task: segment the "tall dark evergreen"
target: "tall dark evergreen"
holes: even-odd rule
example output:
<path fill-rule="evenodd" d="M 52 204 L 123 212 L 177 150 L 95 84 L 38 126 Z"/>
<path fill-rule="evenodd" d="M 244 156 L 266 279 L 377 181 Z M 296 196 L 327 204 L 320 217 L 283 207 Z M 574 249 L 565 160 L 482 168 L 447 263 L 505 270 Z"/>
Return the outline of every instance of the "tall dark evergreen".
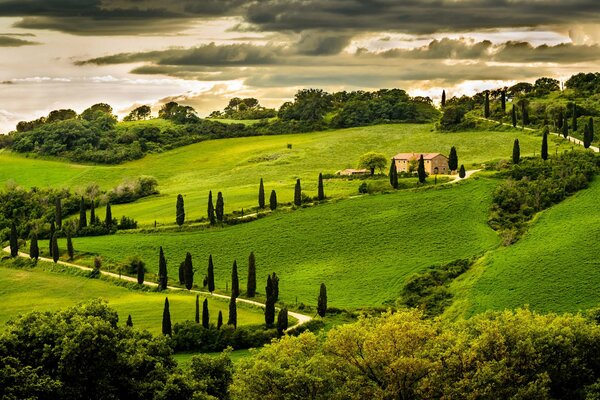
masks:
<path fill-rule="evenodd" d="M 237 298 L 239 297 L 240 293 L 239 284 L 239 280 L 236 260 L 234 260 L 232 269 L 231 284 L 231 296 Z"/>
<path fill-rule="evenodd" d="M 265 207 L 265 194 L 263 181 L 262 177 L 260 180 L 258 198 L 258 205 L 260 209 L 264 209 Z"/>
<path fill-rule="evenodd" d="M 185 285 L 185 271 L 184 273 L 185 267 L 185 261 L 182 261 L 179 266 L 178 272 L 179 284 L 181 285 Z"/>
<path fill-rule="evenodd" d="M 126 326 L 129 327 L 133 327 L 133 324 L 131 315 L 129 314 L 126 322 Z"/>
<path fill-rule="evenodd" d="M 279 311 L 277 319 L 277 330 L 279 335 L 282 335 L 285 330 L 287 330 L 288 326 L 288 312 L 287 308 L 283 308 Z"/>
<path fill-rule="evenodd" d="M 465 168 L 464 165 L 461 164 L 460 169 L 459 167 L 459 172 L 458 174 L 461 179 L 465 178 L 466 174 Z"/>
<path fill-rule="evenodd" d="M 490 112 L 489 95 L 489 91 L 485 91 L 484 108 L 484 116 L 485 118 L 489 118 L 490 116 Z"/>
<path fill-rule="evenodd" d="M 107 203 L 106 208 L 105 221 L 105 225 L 108 229 L 112 228 L 113 221 L 112 220 L 112 212 L 110 203 Z"/>
<path fill-rule="evenodd" d="M 519 164 L 520 160 L 520 146 L 518 138 L 517 140 L 516 138 L 513 145 L 512 160 L 513 164 Z"/>
<path fill-rule="evenodd" d="M 222 223 L 224 218 L 224 201 L 223 196 L 221 192 L 218 192 L 216 204 L 216 217 L 218 221 Z"/>
<path fill-rule="evenodd" d="M 208 267 L 207 274 L 207 281 L 208 289 L 211 294 L 213 293 L 215 289 L 214 268 L 213 262 L 212 255 L 209 255 Z"/>
<path fill-rule="evenodd" d="M 273 189 L 270 195 L 270 201 L 269 206 L 272 211 L 274 211 L 277 207 L 277 197 L 275 189 L 274 191 Z"/>
<path fill-rule="evenodd" d="M 458 158 L 456 149 L 453 145 L 450 150 L 450 151 L 448 159 L 448 166 L 451 172 L 452 171 L 456 171 L 458 168 Z"/>
<path fill-rule="evenodd" d="M 81 199 L 80 204 L 79 227 L 80 230 L 87 226 L 87 219 L 85 201 L 84 197 L 82 195 Z"/>
<path fill-rule="evenodd" d="M 559 110 L 558 117 L 556 123 L 557 121 L 557 127 L 562 130 L 564 121 L 563 109 Z"/>
<path fill-rule="evenodd" d="M 574 132 L 578 130 L 577 119 L 577 110 L 576 103 L 573 103 L 572 106 L 572 129 Z"/>
<path fill-rule="evenodd" d="M 59 259 L 60 255 L 60 252 L 58 246 L 58 235 L 55 233 L 52 238 L 51 240 L 52 246 L 52 256 L 54 263 L 57 263 Z"/>
<path fill-rule="evenodd" d="M 591 139 L 590 134 L 589 127 L 586 123 L 584 126 L 583 140 L 584 148 L 589 148 L 591 144 Z"/>
<path fill-rule="evenodd" d="M 13 221 L 11 227 L 9 245 L 10 243 L 10 253 L 13 258 L 18 256 L 18 248 L 19 250 L 18 241 L 18 235 L 16 225 Z"/>
<path fill-rule="evenodd" d="M 267 284 L 265 290 L 266 297 L 265 306 L 265 322 L 268 327 L 273 326 L 275 319 L 275 303 L 273 291 L 273 285 L 271 276 L 269 275 L 267 279 Z"/>
<path fill-rule="evenodd" d="M 512 125 L 515 129 L 517 126 L 517 117 L 515 105 L 513 103 L 511 114 L 512 121 Z"/>
<path fill-rule="evenodd" d="M 399 186 L 397 168 L 396 163 L 394 159 L 392 159 L 391 162 L 389 176 L 390 184 L 394 189 L 398 189 Z"/>
<path fill-rule="evenodd" d="M 567 116 L 565 115 L 563 120 L 562 129 L 562 134 L 564 138 L 567 138 L 569 135 L 569 129 Z"/>
<path fill-rule="evenodd" d="M 301 184 L 300 179 L 297 179 L 297 181 L 295 185 L 294 196 L 294 204 L 297 206 L 301 206 L 302 199 L 301 196 Z"/>
<path fill-rule="evenodd" d="M 178 194 L 177 198 L 176 207 L 176 221 L 177 225 L 182 226 L 185 221 L 185 217 L 184 200 L 182 195 Z"/>
<path fill-rule="evenodd" d="M 276 303 L 279 299 L 279 277 L 275 274 L 277 273 L 273 272 L 271 277 L 273 290 L 272 289 L 273 297 L 273 298 Z"/>
<path fill-rule="evenodd" d="M 137 282 L 140 286 L 144 284 L 145 276 L 145 265 L 144 263 L 140 258 L 136 259 L 136 268 Z"/>
<path fill-rule="evenodd" d="M 62 228 L 62 205 L 61 198 L 57 197 L 55 201 L 55 223 L 59 230 Z"/>
<path fill-rule="evenodd" d="M 220 329 L 222 327 L 223 323 L 223 315 L 221 310 L 219 310 L 219 312 L 217 322 L 217 329 Z"/>
<path fill-rule="evenodd" d="M 237 311 L 236 298 L 233 296 L 231 296 L 229 304 L 229 310 L 228 325 L 233 325 L 234 328 L 237 328 Z"/>
<path fill-rule="evenodd" d="M 167 262 L 165 257 L 164 254 L 162 246 L 161 245 L 159 254 L 158 283 L 158 290 L 166 290 L 167 288 L 168 277 L 167 276 Z"/>
<path fill-rule="evenodd" d="M 594 124 L 593 117 L 590 117 L 589 119 L 588 126 L 590 132 L 590 136 L 592 143 L 594 139 Z"/>
<path fill-rule="evenodd" d="M 247 287 L 247 291 L 246 293 L 247 297 L 254 297 L 256 294 L 256 263 L 255 256 L 253 252 L 251 252 L 248 259 L 248 270 Z"/>
<path fill-rule="evenodd" d="M 422 184 L 424 184 L 426 179 L 426 174 L 424 164 L 424 159 L 422 153 L 421 155 L 418 164 L 418 174 L 419 182 Z"/>
<path fill-rule="evenodd" d="M 325 200 L 324 186 L 323 182 L 323 178 L 322 173 L 319 173 L 318 184 L 318 200 L 321 201 Z"/>
<path fill-rule="evenodd" d="M 199 324 L 200 322 L 200 311 L 199 300 L 199 296 L 197 293 L 196 297 L 195 306 L 195 322 Z"/>
<path fill-rule="evenodd" d="M 91 203 L 90 214 L 90 225 L 94 225 L 96 224 L 95 205 L 95 201 L 92 197 Z"/>
<path fill-rule="evenodd" d="M 501 93 L 501 108 L 503 112 L 506 112 L 506 90 L 502 90 Z"/>
<path fill-rule="evenodd" d="M 443 90 L 441 100 L 441 106 L 442 108 L 445 107 L 446 103 L 446 94 L 445 90 Z"/>
<path fill-rule="evenodd" d="M 166 297 L 165 300 L 163 312 L 162 327 L 162 334 L 165 335 L 171 336 L 172 334 L 172 328 L 168 297 Z"/>
<path fill-rule="evenodd" d="M 204 299 L 203 305 L 202 318 L 202 326 L 207 329 L 209 328 L 209 320 L 210 322 L 209 316 L 208 299 Z"/>
<path fill-rule="evenodd" d="M 318 297 L 317 312 L 319 316 L 323 317 L 326 315 L 327 307 L 327 291 L 326 287 L 324 283 L 321 283 L 320 288 L 320 292 Z"/>
<path fill-rule="evenodd" d="M 72 241 L 71 233 L 69 232 L 68 231 L 66 236 L 67 248 L 67 253 L 70 261 L 74 259 L 74 247 Z"/>
<path fill-rule="evenodd" d="M 50 232 L 48 246 L 49 244 L 49 256 L 52 257 L 53 253 L 53 247 L 52 238 L 54 237 L 56 230 L 54 221 L 52 221 L 50 225 Z"/>
<path fill-rule="evenodd" d="M 543 160 L 547 160 L 548 156 L 548 133 L 546 129 L 545 129 L 543 133 L 542 143 L 541 152 L 541 157 Z"/>
<path fill-rule="evenodd" d="M 528 125 L 529 123 L 529 119 L 527 102 L 524 100 L 522 100 L 521 103 L 521 108 L 522 126 L 524 127 Z"/>
<path fill-rule="evenodd" d="M 192 258 L 191 254 L 188 252 L 185 259 L 184 266 L 184 278 L 185 286 L 187 290 L 191 290 L 193 286 L 194 271 L 193 267 Z"/>
<path fill-rule="evenodd" d="M 216 224 L 215 209 L 213 203 L 212 195 L 212 191 L 209 191 L 209 193 L 207 211 L 209 223 L 212 225 Z"/>
<path fill-rule="evenodd" d="M 38 238 L 36 233 L 34 232 L 31 237 L 29 253 L 31 259 L 38 260 L 39 256 Z M 12 248 L 11 250 L 11 256 L 12 254 Z"/>

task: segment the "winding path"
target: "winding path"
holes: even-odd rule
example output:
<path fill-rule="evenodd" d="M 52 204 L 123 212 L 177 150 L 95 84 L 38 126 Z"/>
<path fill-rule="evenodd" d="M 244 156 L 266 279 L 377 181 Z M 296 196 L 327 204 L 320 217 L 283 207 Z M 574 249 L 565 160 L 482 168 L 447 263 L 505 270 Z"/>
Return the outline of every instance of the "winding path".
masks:
<path fill-rule="evenodd" d="M 289 310 L 288 315 L 296 319 L 298 322 L 287 329 L 291 329 L 304 324 L 314 319 L 310 316 L 290 311 Z M 101 270 L 100 273 L 105 276 L 130 282 L 137 283 L 137 278 Z M 86 271 L 93 271 L 92 268 L 59 260 L 57 264 Z M 255 301 L 241 298 L 237 298 L 235 302 L 243 303 L 263 308 L 265 308 L 265 304 Z M 201 294 L 205 296 L 211 295 L 210 296 L 229 300 L 230 296 L 213 293 L 213 294 L 197 290 L 189 290 L 189 292 Z M 167 289 L 177 291 L 187 291 L 187 290 L 179 287 L 171 286 L 167 286 Z M 54 263 L 53 259 L 43 257 L 39 257 L 39 260 L 50 263 Z M 17 256 L 24 258 L 30 258 L 29 254 L 20 251 Z M 145 281 L 144 284 L 151 287 L 157 287 L 158 283 Z M 10 247 L 3 248 L 3 252 L 10 253 Z"/>

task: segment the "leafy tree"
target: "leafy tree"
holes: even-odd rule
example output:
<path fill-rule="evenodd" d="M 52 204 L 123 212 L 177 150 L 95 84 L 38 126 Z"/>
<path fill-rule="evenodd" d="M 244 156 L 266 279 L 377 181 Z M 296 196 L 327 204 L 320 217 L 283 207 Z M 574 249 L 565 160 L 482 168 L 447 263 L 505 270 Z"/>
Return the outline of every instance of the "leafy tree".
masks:
<path fill-rule="evenodd" d="M 295 186 L 294 195 L 294 205 L 299 206 L 297 207 L 301 206 L 302 201 L 301 190 L 301 184 L 300 179 L 297 179 Z"/>
<path fill-rule="evenodd" d="M 489 91 L 485 91 L 484 110 L 484 116 L 485 118 L 489 118 L 490 116 L 490 112 L 489 95 Z"/>
<path fill-rule="evenodd" d="M 541 151 L 541 157 L 543 160 L 547 160 L 548 156 L 548 134 L 547 127 L 545 127 L 543 134 L 542 144 Z"/>
<path fill-rule="evenodd" d="M 60 231 L 61 227 L 62 229 L 62 207 L 61 198 L 57 197 L 55 201 L 55 219 L 56 225 Z"/>
<path fill-rule="evenodd" d="M 73 260 L 74 258 L 74 249 L 70 232 L 67 232 L 66 238 L 67 244 L 67 251 L 69 259 L 69 260 Z"/>
<path fill-rule="evenodd" d="M 461 164 L 459 171 L 459 176 L 461 179 L 465 178 L 466 174 L 466 172 L 464 167 L 465 166 Z"/>
<path fill-rule="evenodd" d="M 184 200 L 182 195 L 178 194 L 177 198 L 176 207 L 176 223 L 180 226 L 182 226 L 185 220 Z"/>
<path fill-rule="evenodd" d="M 193 286 L 194 268 L 193 270 L 192 258 L 191 254 L 188 252 L 185 259 L 184 266 L 184 273 L 185 285 L 186 289 L 191 290 Z"/>
<path fill-rule="evenodd" d="M 197 293 L 195 303 L 195 323 L 199 324 L 200 322 L 200 311 L 199 300 L 199 296 Z"/>
<path fill-rule="evenodd" d="M 282 335 L 285 330 L 287 330 L 288 326 L 288 310 L 287 308 L 283 308 L 279 311 L 277 319 L 277 330 L 279 335 Z"/>
<path fill-rule="evenodd" d="M 458 158 L 456 149 L 453 145 L 450 150 L 448 161 L 448 164 L 450 171 L 456 171 L 458 168 Z"/>
<path fill-rule="evenodd" d="M 516 138 L 513 145 L 512 160 L 513 164 L 519 164 L 520 160 L 520 146 L 518 138 L 517 140 Z"/>
<path fill-rule="evenodd" d="M 577 121 L 577 110 L 576 103 L 573 103 L 572 106 L 572 128 L 573 132 L 577 131 L 578 130 Z"/>
<path fill-rule="evenodd" d="M 446 94 L 445 90 L 443 90 L 441 100 L 441 106 L 442 108 L 445 107 L 446 103 Z"/>
<path fill-rule="evenodd" d="M 126 322 L 126 326 L 132 328 L 133 326 L 132 318 L 130 314 L 129 314 Z"/>
<path fill-rule="evenodd" d="M 394 189 L 398 189 L 399 186 L 397 169 L 396 164 L 396 162 L 393 158 L 391 161 L 389 176 L 390 183 L 391 185 Z"/>
<path fill-rule="evenodd" d="M 323 317 L 326 315 L 327 307 L 327 291 L 326 287 L 324 283 L 321 283 L 320 288 L 320 292 L 318 297 L 317 312 L 319 316 Z"/>
<path fill-rule="evenodd" d="M 35 260 L 36 261 L 38 260 L 39 256 L 38 238 L 36 233 L 34 232 L 31 237 L 30 246 L 30 258 Z M 11 257 L 12 255 L 12 247 L 11 249 Z"/>
<path fill-rule="evenodd" d="M 10 251 L 11 257 L 15 258 L 16 257 L 18 256 L 18 248 L 19 250 L 18 241 L 18 235 L 16 226 L 14 222 L 13 221 L 11 225 L 10 238 Z"/>
<path fill-rule="evenodd" d="M 60 255 L 60 252 L 58 246 L 58 235 L 55 233 L 52 237 L 51 241 L 52 245 L 52 255 L 54 263 L 57 263 L 59 259 Z"/>
<path fill-rule="evenodd" d="M 318 183 L 318 200 L 321 201 L 325 200 L 325 196 L 324 189 L 322 173 L 319 174 Z"/>
<path fill-rule="evenodd" d="M 90 214 L 90 225 L 94 225 L 96 224 L 95 207 L 95 201 L 92 197 L 91 203 Z"/>
<path fill-rule="evenodd" d="M 212 191 L 209 191 L 208 204 L 207 212 L 209 221 L 211 225 L 215 225 L 216 224 L 215 211 L 212 198 Z"/>
<path fill-rule="evenodd" d="M 236 298 L 232 295 L 230 299 L 229 306 L 229 310 L 228 325 L 233 325 L 234 329 L 237 328 L 237 311 Z"/>
<path fill-rule="evenodd" d="M 441 130 L 446 131 L 454 131 L 470 127 L 470 125 L 465 119 L 466 111 L 463 106 L 455 105 L 449 103 L 444 109 L 441 117 L 439 122 L 439 126 Z"/>
<path fill-rule="evenodd" d="M 264 209 L 265 207 L 265 194 L 263 181 L 262 177 L 260 180 L 258 198 L 258 204 L 260 209 Z"/>
<path fill-rule="evenodd" d="M 112 218 L 112 212 L 110 203 L 107 203 L 106 208 L 105 220 L 105 224 L 106 228 L 111 229 L 113 223 Z"/>
<path fill-rule="evenodd" d="M 159 118 L 166 119 L 171 119 L 173 118 L 175 109 L 179 106 L 179 104 L 175 102 L 169 102 L 165 104 L 159 109 L 159 110 L 158 114 Z"/>
<path fill-rule="evenodd" d="M 171 318 L 170 314 L 168 297 L 166 297 L 165 300 L 163 312 L 162 327 L 162 334 L 166 336 L 171 336 L 172 334 L 172 329 Z"/>
<path fill-rule="evenodd" d="M 158 289 L 159 291 L 166 290 L 168 285 L 167 268 L 167 262 L 163 250 L 162 246 L 160 247 L 159 256 Z"/>
<path fill-rule="evenodd" d="M 248 259 L 248 269 L 247 290 L 246 295 L 251 298 L 256 296 L 256 263 L 255 256 L 253 252 L 251 252 Z"/>
<path fill-rule="evenodd" d="M 222 312 L 220 309 L 219 311 L 217 323 L 217 329 L 220 329 L 222 327 L 223 323 L 223 317 Z"/>
<path fill-rule="evenodd" d="M 569 129 L 567 117 L 565 114 L 564 117 L 562 127 L 562 133 L 564 138 L 567 138 L 569 135 Z"/>
<path fill-rule="evenodd" d="M 212 255 L 209 255 L 208 266 L 207 277 L 207 281 L 208 289 L 211 294 L 213 293 L 215 289 L 214 268 L 213 262 Z"/>
<path fill-rule="evenodd" d="M 268 327 L 272 326 L 275 320 L 275 305 L 274 290 L 271 275 L 268 275 L 266 288 L 265 289 L 266 296 L 265 307 L 265 322 Z"/>
<path fill-rule="evenodd" d="M 293 103 L 286 103 L 282 105 L 278 112 L 278 116 L 283 120 L 292 120 L 316 122 L 321 121 L 325 115 L 332 107 L 332 100 L 329 94 L 320 89 L 303 89 L 296 93 Z"/>
<path fill-rule="evenodd" d="M 534 89 L 537 95 L 542 95 L 547 94 L 551 92 L 560 90 L 560 83 L 558 80 L 551 78 L 543 77 L 536 80 L 534 84 Z"/>
<path fill-rule="evenodd" d="M 515 104 L 513 104 L 511 114 L 512 121 L 512 125 L 515 129 L 517 126 L 517 116 L 516 111 Z"/>
<path fill-rule="evenodd" d="M 591 137 L 589 127 L 586 123 L 586 125 L 584 125 L 584 129 L 583 140 L 584 148 L 589 148 L 591 144 Z"/>
<path fill-rule="evenodd" d="M 216 214 L 217 220 L 221 223 L 223 222 L 224 216 L 224 201 L 223 196 L 221 192 L 218 192 L 216 204 Z"/>
<path fill-rule="evenodd" d="M 150 106 L 146 105 L 143 105 L 136 108 L 129 113 L 124 119 L 124 121 L 134 121 L 145 120 L 151 117 L 151 110 Z"/>
<path fill-rule="evenodd" d="M 234 260 L 232 269 L 231 284 L 231 296 L 235 298 L 238 298 L 240 294 L 239 283 L 238 273 L 237 268 L 237 264 L 236 260 Z"/>
<path fill-rule="evenodd" d="M 424 184 L 426 179 L 426 174 L 424 164 L 424 159 L 422 153 L 419 160 L 418 169 L 418 174 L 419 182 L 422 184 Z"/>
<path fill-rule="evenodd" d="M 81 230 L 87 226 L 87 222 L 86 209 L 84 197 L 83 196 L 81 197 L 80 208 L 79 225 L 79 229 Z"/>
<path fill-rule="evenodd" d="M 202 326 L 206 329 L 210 328 L 209 327 L 209 316 L 208 299 L 205 298 L 203 303 L 202 320 Z"/>
<path fill-rule="evenodd" d="M 269 206 L 271 210 L 272 211 L 276 210 L 278 204 L 277 202 L 277 198 L 276 191 L 274 190 L 272 190 L 270 196 L 270 201 Z"/>
<path fill-rule="evenodd" d="M 362 155 L 359 160 L 359 168 L 364 168 L 370 170 L 371 175 L 374 175 L 376 169 L 380 169 L 380 173 L 387 164 L 387 158 L 384 154 L 375 152 L 369 152 Z"/>

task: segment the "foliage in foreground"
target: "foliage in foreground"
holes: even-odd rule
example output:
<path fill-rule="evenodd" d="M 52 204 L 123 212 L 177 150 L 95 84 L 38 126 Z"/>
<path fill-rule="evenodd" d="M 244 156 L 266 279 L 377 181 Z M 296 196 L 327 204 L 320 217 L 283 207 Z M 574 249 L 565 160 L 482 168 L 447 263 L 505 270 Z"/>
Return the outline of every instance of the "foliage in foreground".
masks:
<path fill-rule="evenodd" d="M 449 324 L 436 320 L 425 319 L 416 311 L 401 311 L 377 317 L 366 317 L 353 324 L 338 327 L 329 332 L 324 342 L 311 333 L 285 338 L 266 347 L 252 357 L 241 361 L 236 370 L 231 390 L 234 399 L 295 399 L 300 398 L 323 399 L 420 399 L 443 398 L 470 399 L 526 398 L 531 399 L 565 398 L 576 399 L 597 398 L 600 381 L 600 326 L 579 315 L 540 315 L 527 310 L 482 314 L 470 320 Z"/>

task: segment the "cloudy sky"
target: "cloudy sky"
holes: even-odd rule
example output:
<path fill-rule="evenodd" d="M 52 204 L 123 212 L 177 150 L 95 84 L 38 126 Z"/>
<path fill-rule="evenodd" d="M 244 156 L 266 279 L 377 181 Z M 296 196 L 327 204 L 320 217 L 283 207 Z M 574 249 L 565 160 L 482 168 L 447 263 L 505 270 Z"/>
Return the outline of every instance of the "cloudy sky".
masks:
<path fill-rule="evenodd" d="M 443 87 L 452 96 L 546 76 L 564 80 L 576 72 L 600 71 L 600 4 L 595 0 L 178 0 L 0 0 L 0 132 L 11 130 L 17 121 L 36 118 L 58 108 L 70 108 L 81 111 L 93 103 L 108 102 L 120 116 L 136 105 L 147 104 L 155 106 L 171 99 L 194 106 L 202 116 L 222 107 L 234 96 L 258 97 L 265 106 L 278 106 L 302 87 L 319 87 L 330 91 L 400 87 L 415 95 L 427 95 L 437 99 Z"/>

